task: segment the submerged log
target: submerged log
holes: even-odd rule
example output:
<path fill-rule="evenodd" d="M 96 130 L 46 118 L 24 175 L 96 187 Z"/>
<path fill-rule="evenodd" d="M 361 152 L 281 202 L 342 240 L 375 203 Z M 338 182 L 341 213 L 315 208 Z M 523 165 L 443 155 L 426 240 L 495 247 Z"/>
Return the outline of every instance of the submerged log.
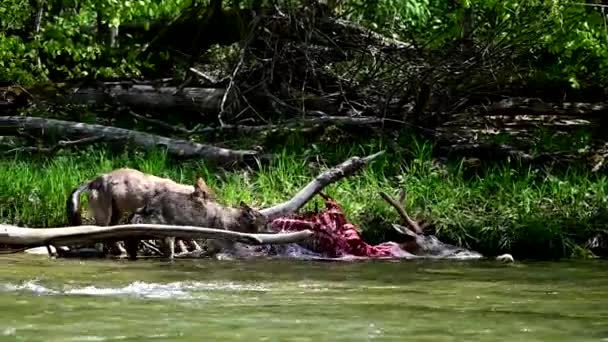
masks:
<path fill-rule="evenodd" d="M 188 238 L 206 238 L 231 240 L 251 245 L 272 244 L 282 244 L 302 241 L 312 235 L 312 231 L 304 231 L 292 234 L 250 234 L 210 228 L 187 226 L 180 226 L 153 224 L 133 224 L 109 226 L 99 226 L 89 225 L 55 228 L 26 228 L 3 224 L 0 224 L 0 244 L 9 245 L 14 248 L 19 249 L 49 245 L 66 245 L 93 242 L 106 239 L 119 239 L 134 236 L 141 237 L 143 236 L 157 238 L 169 237 Z"/>
<path fill-rule="evenodd" d="M 221 163 L 229 163 L 238 162 L 258 156 L 258 152 L 251 150 L 234 150 L 178 139 L 174 139 L 142 132 L 97 124 L 90 124 L 37 117 L 13 116 L 0 116 L 0 133 L 7 135 L 19 135 L 21 131 L 34 136 L 42 137 L 58 135 L 64 137 L 99 137 L 99 141 L 108 142 L 118 142 L 123 143 L 130 142 L 144 149 L 149 150 L 164 146 L 169 154 L 182 157 L 195 158 Z"/>

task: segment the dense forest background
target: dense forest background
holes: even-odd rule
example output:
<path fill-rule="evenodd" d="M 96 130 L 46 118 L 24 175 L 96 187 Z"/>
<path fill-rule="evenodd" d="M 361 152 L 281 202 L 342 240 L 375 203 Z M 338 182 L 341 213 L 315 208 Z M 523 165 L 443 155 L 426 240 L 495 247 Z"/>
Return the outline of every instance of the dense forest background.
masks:
<path fill-rule="evenodd" d="M 395 215 L 377 196 L 378 189 L 406 187 L 408 209 L 443 239 L 490 253 L 508 252 L 533 257 L 587 255 L 605 245 L 606 193 L 605 160 L 608 155 L 605 130 L 608 71 L 608 5 L 601 1 L 427 0 L 296 1 L 98 0 L 4 0 L 0 6 L 0 116 L 3 179 L 0 183 L 3 219 L 35 226 L 56 226 L 64 223 L 62 206 L 70 189 L 94 174 L 127 165 L 190 182 L 191 175 L 202 169 L 227 202 L 245 199 L 259 205 L 275 202 L 293 192 L 324 165 L 334 164 L 348 157 L 387 149 L 388 155 L 360 178 L 333 186 L 329 193 L 338 198 L 353 221 L 364 228 L 369 240 L 387 239 L 383 226 Z M 166 152 L 151 151 L 162 144 Z"/>

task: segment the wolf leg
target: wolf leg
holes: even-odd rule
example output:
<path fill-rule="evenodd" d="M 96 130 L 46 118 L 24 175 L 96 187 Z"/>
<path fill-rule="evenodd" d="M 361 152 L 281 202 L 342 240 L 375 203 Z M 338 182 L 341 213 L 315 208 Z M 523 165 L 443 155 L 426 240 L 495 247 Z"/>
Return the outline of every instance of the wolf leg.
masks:
<path fill-rule="evenodd" d="M 120 219 L 120 214 L 115 205 L 111 197 L 106 192 L 108 191 L 91 191 L 89 198 L 89 206 L 93 213 L 96 225 L 101 226 L 115 225 Z M 106 244 L 107 254 L 113 255 L 121 257 L 125 256 L 126 252 L 117 241 L 110 239 L 97 244 L 95 248 L 99 249 L 100 244 Z"/>
<path fill-rule="evenodd" d="M 164 256 L 170 260 L 174 260 L 175 248 L 175 237 L 166 237 L 162 239 L 163 244 L 163 248 L 162 248 Z"/>

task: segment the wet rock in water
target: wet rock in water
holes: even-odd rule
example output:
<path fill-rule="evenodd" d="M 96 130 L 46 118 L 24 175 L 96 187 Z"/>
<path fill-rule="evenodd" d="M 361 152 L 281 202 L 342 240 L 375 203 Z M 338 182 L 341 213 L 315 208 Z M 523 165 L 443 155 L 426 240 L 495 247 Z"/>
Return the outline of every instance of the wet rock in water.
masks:
<path fill-rule="evenodd" d="M 608 256 L 608 231 L 604 231 L 597 234 L 592 238 L 587 241 L 586 246 L 591 252 L 598 256 L 602 256 L 604 257 Z"/>
<path fill-rule="evenodd" d="M 503 254 L 496 257 L 496 260 L 501 262 L 508 263 L 512 263 L 514 262 L 514 258 L 513 257 L 511 254 L 505 253 L 507 254 Z"/>

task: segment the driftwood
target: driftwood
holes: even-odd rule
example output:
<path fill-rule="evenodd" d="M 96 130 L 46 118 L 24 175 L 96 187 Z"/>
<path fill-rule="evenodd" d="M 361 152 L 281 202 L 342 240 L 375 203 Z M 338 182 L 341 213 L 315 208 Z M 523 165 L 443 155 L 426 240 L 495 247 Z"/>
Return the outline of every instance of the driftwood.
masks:
<path fill-rule="evenodd" d="M 343 178 L 351 175 L 359 170 L 371 162 L 384 154 L 384 150 L 374 154 L 364 157 L 353 157 L 340 164 L 325 171 L 320 174 L 296 194 L 292 199 L 272 207 L 260 210 L 260 212 L 267 216 L 270 220 L 293 213 L 300 209 L 326 186 Z"/>
<path fill-rule="evenodd" d="M 269 244 L 281 244 L 298 242 L 312 235 L 312 231 L 304 231 L 292 234 L 253 234 L 241 233 L 219 229 L 188 226 L 179 226 L 152 224 L 133 224 L 109 226 L 99 226 L 89 225 L 55 228 L 24 228 L 10 225 L 0 224 L 0 244 L 12 245 L 18 248 L 29 247 L 37 247 L 51 244 L 66 245 L 88 241 L 92 242 L 110 238 L 122 238 L 135 235 L 140 236 L 149 236 L 158 238 L 175 236 L 181 238 L 203 238 L 226 239 L 252 245 Z"/>
<path fill-rule="evenodd" d="M 17 135 L 23 132 L 33 136 L 45 136 L 55 134 L 65 137 L 98 137 L 99 141 L 110 142 L 129 142 L 148 150 L 162 146 L 166 147 L 168 153 L 177 156 L 202 159 L 208 161 L 223 163 L 228 163 L 241 161 L 258 156 L 258 152 L 250 150 L 234 150 L 177 139 L 173 139 L 157 135 L 119 128 L 95 124 L 89 124 L 37 117 L 11 116 L 0 116 L 0 133 L 6 135 Z"/>

